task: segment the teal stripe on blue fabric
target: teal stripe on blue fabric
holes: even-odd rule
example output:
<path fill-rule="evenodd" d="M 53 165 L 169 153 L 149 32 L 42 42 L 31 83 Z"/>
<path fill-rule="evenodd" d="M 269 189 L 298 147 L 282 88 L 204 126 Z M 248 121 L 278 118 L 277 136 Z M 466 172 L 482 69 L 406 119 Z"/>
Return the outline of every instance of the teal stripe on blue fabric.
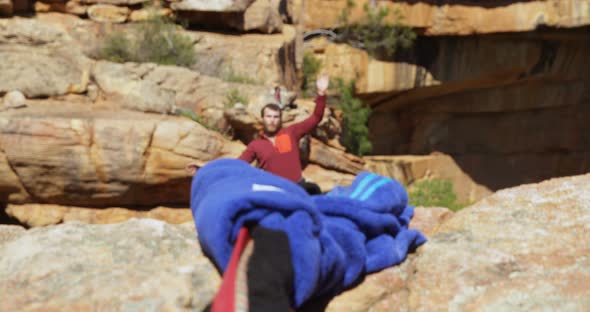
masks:
<path fill-rule="evenodd" d="M 363 201 L 367 199 L 371 194 L 375 192 L 376 189 L 385 184 L 391 181 L 389 178 L 382 178 L 381 180 L 374 184 L 366 191 L 364 193 L 361 197 L 360 200 Z"/>
<path fill-rule="evenodd" d="M 376 174 L 369 174 L 363 178 L 355 190 L 349 197 L 354 199 L 355 198 L 360 195 L 360 194 L 362 191 L 366 186 L 369 183 L 373 180 L 378 177 Z"/>

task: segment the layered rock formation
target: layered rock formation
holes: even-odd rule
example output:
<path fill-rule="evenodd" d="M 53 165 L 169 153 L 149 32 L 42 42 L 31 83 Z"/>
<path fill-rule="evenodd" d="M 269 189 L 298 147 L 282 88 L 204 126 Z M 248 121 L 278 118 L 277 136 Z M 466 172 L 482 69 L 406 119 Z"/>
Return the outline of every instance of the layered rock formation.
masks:
<path fill-rule="evenodd" d="M 67 34 L 53 27 L 48 27 L 43 23 L 32 19 L 17 18 L 0 20 L 0 70 L 2 74 L 0 78 L 0 95 L 17 89 L 28 97 L 45 97 L 62 95 L 74 92 L 78 93 L 85 92 L 89 77 L 90 62 L 79 49 L 70 49 L 74 42 Z"/>
<path fill-rule="evenodd" d="M 438 151 L 451 155 L 463 170 L 477 182 L 495 190 L 503 187 L 542 180 L 554 176 L 564 176 L 590 171 L 590 141 L 587 136 L 590 96 L 590 66 L 583 56 L 590 52 L 590 37 L 584 29 L 567 31 L 551 31 L 521 35 L 500 35 L 472 38 L 439 38 L 424 39 L 432 56 L 416 62 L 427 75 L 415 75 L 416 86 L 403 92 L 395 91 L 367 97 L 376 110 L 369 122 L 376 154 L 421 154 Z M 429 86 L 428 78 L 423 85 L 419 78 L 430 75 L 440 82 Z"/>
<path fill-rule="evenodd" d="M 590 1 L 584 0 L 545 0 L 523 1 L 516 0 L 504 1 L 487 0 L 469 1 L 456 1 L 450 0 L 436 1 L 432 0 L 420 1 L 412 1 L 408 0 L 396 1 L 391 0 L 381 1 L 361 0 L 354 1 L 355 5 L 349 15 L 349 20 L 354 21 L 360 19 L 364 16 L 363 5 L 372 2 L 378 2 L 380 6 L 388 7 L 391 11 L 398 10 L 404 17 L 403 22 L 429 36 L 482 34 L 487 33 L 514 32 L 527 32 L 544 26 L 555 27 L 578 27 L 590 24 Z M 346 6 L 346 1 L 320 0 L 307 0 L 305 8 L 305 29 L 330 28 L 337 26 L 339 15 Z M 391 14 L 390 21 L 394 20 Z"/>
<path fill-rule="evenodd" d="M 284 26 L 284 22 L 290 22 L 298 21 L 302 12 L 302 2 L 298 0 L 262 0 L 190 1 L 155 2 L 149 5 L 156 14 L 167 16 L 175 15 L 186 23 L 203 27 L 239 31 L 256 31 L 266 33 L 272 33 L 281 32 Z M 74 0 L 43 0 L 34 2 L 27 0 L 1 0 L 0 5 L 0 16 L 10 16 L 14 14 L 35 12 L 39 13 L 52 12 L 59 12 L 85 16 L 97 22 L 120 23 L 144 20 L 148 14 L 143 7 L 150 2 L 146 0 L 90 0 L 86 1 Z"/>
<path fill-rule="evenodd" d="M 285 25 L 280 33 L 272 34 L 244 33 L 228 34 L 200 30 L 180 31 L 184 35 L 193 39 L 196 61 L 191 69 L 203 75 L 219 78 L 227 82 L 237 82 L 247 80 L 249 84 L 265 86 L 283 85 L 291 89 L 295 88 L 297 83 L 296 60 L 296 32 L 293 25 Z M 44 13 L 37 16 L 38 20 L 49 24 L 51 28 L 57 28 L 68 34 L 86 55 L 97 58 L 105 37 L 115 31 L 122 32 L 129 32 L 133 27 L 129 24 L 115 25 L 108 23 L 98 23 L 68 14 L 54 13 Z"/>
<path fill-rule="evenodd" d="M 273 86 L 285 80 L 279 65 L 294 71 L 293 62 L 276 56 L 294 35 L 225 35 L 202 32 L 185 32 L 198 42 L 195 52 L 201 61 L 194 65 L 209 75 L 193 69 L 144 63 L 129 63 L 121 64 L 92 59 L 96 43 L 91 44 L 94 35 L 103 36 L 109 27 L 64 14 L 40 14 L 38 19 L 14 18 L 0 21 L 0 53 L 6 56 L 0 63 L 5 74 L 0 79 L 0 94 L 5 94 L 0 119 L 0 200 L 5 203 L 42 203 L 48 206 L 26 206 L 10 209 L 9 215 L 31 226 L 51 224 L 67 220 L 75 209 L 61 206 L 92 207 L 119 207 L 148 209 L 164 204 L 187 206 L 190 178 L 183 167 L 193 160 L 201 164 L 220 157 L 237 157 L 245 145 L 209 129 L 227 130 L 233 116 L 224 114 L 228 94 L 234 90 L 248 100 L 245 130 L 235 127 L 237 137 L 245 137 L 244 133 L 255 133 L 258 113 Z M 327 191 L 337 184 L 350 181 L 352 176 L 363 168 L 361 160 L 344 154 L 343 149 L 336 141 L 340 123 L 327 108 L 326 117 L 316 135 L 320 141 L 313 140 L 314 151 L 311 155 L 308 148 L 305 160 L 314 164 L 306 172 L 307 177 L 318 182 Z M 313 103 L 304 101 L 285 113 L 286 125 L 302 120 L 311 112 Z M 245 72 L 259 73 L 263 79 L 255 84 L 234 79 Z M 226 63 L 237 64 L 232 69 L 233 80 L 214 64 Z M 174 116 L 180 110 L 193 112 L 199 123 L 187 118 Z M 119 220 L 115 212 L 113 217 L 88 216 L 85 220 Z M 47 212 L 48 220 L 37 220 L 34 214 L 42 211 Z M 245 50 L 229 59 L 224 56 L 237 49 Z M 255 62 L 247 58 L 257 54 L 261 55 Z"/>
<path fill-rule="evenodd" d="M 32 202 L 78 206 L 109 207 L 136 205 L 153 207 L 165 203 L 186 204 L 187 190 L 180 192 L 190 178 L 181 169 L 187 161 L 196 160 L 202 163 L 221 155 L 237 155 L 244 145 L 229 141 L 188 120 L 155 114 L 176 114 L 181 110 L 194 112 L 204 126 L 227 132 L 231 125 L 235 137 L 246 143 L 258 132 L 258 111 L 275 84 L 294 89 L 297 84 L 298 26 L 313 27 L 308 18 L 322 10 L 322 23 L 329 23 L 346 1 L 278 1 L 173 2 L 174 10 L 214 16 L 219 22 L 225 13 L 243 15 L 256 9 L 281 18 L 273 34 L 182 31 L 193 40 L 197 61 L 192 68 L 127 63 L 119 64 L 94 60 L 105 36 L 115 30 L 126 31 L 128 24 L 99 23 L 74 16 L 72 10 L 69 14 L 49 13 L 36 15 L 36 19 L 18 18 L 0 20 L 0 70 L 0 94 L 7 94 L 3 100 L 0 164 L 0 188 L 4 200 L 17 203 Z M 461 201 L 473 202 L 502 187 L 588 171 L 590 166 L 587 132 L 589 69 L 584 57 L 590 45 L 586 28 L 532 30 L 530 15 L 545 16 L 537 25 L 568 28 L 586 26 L 585 1 L 536 1 L 496 3 L 395 2 L 381 1 L 380 5 L 400 8 L 407 24 L 418 29 L 421 35 L 411 51 L 400 52 L 393 60 L 377 60 L 350 46 L 319 41 L 309 45 L 332 75 L 355 80 L 358 94 L 375 109 L 370 125 L 375 154 L 430 154 L 437 151 L 453 157 L 441 156 L 360 159 L 344 153 L 339 141 L 339 115 L 330 108 L 313 138 L 302 140 L 303 158 L 308 165 L 303 175 L 328 190 L 337 184 L 348 184 L 359 170 L 368 169 L 408 183 L 425 178 L 451 179 Z M 153 137 L 161 123 L 177 136 L 199 132 L 190 144 L 201 145 L 203 150 L 162 152 L 160 146 L 151 146 L 153 138 L 165 142 L 169 133 L 160 139 Z M 96 0 L 79 6 L 115 6 L 128 9 L 125 21 L 140 19 L 139 1 Z M 313 105 L 310 101 L 296 100 L 296 109 L 285 110 L 286 125 L 306 117 Z M 243 106 L 230 109 L 223 102 L 234 89 L 249 100 Z M 242 26 L 220 25 L 224 30 L 259 31 L 264 29 L 242 27 L 254 20 L 242 19 Z M 162 196 L 139 197 L 154 188 L 162 191 Z M 14 142 L 33 143 L 33 155 Z M 361 15 L 361 1 L 351 13 L 352 20 Z M 276 19 L 255 13 L 267 26 Z M 499 18 L 493 29 L 485 20 L 491 15 Z M 308 21 L 292 25 L 304 11 Z M 67 8 L 75 8 L 71 2 L 53 2 L 44 4 L 62 4 Z M 165 5 L 158 14 L 169 14 Z M 503 28 L 513 34 L 497 34 Z M 478 36 L 454 36 L 477 32 Z M 110 138 L 126 143 L 105 142 Z M 19 92 L 27 98 L 12 97 Z M 140 147 L 129 147 L 132 140 Z M 478 13 L 482 21 L 471 18 Z M 163 143 L 169 151 L 176 148 Z"/>
<path fill-rule="evenodd" d="M 335 44 L 320 40 L 311 41 L 309 46 L 326 70 L 347 80 L 354 79 L 359 96 L 374 109 L 369 124 L 374 155 L 422 155 L 438 152 L 450 155 L 461 169 L 477 184 L 492 190 L 543 180 L 552 177 L 578 174 L 590 171 L 589 119 L 590 87 L 590 66 L 584 57 L 590 52 L 590 34 L 588 30 L 587 1 L 509 1 L 500 3 L 489 1 L 454 3 L 442 1 L 411 2 L 403 1 L 394 3 L 383 1 L 379 4 L 399 8 L 405 17 L 404 23 L 418 28 L 419 36 L 411 50 L 398 52 L 392 60 L 370 58 L 366 52 L 341 44 Z M 310 1 L 307 12 L 333 12 L 344 6 L 345 1 Z M 362 5 L 357 5 L 351 16 L 360 16 Z M 328 23 L 330 15 L 320 21 Z M 461 36 L 474 33 L 478 36 Z"/>
<path fill-rule="evenodd" d="M 5 161 L 2 166 L 10 179 L 3 180 L 3 188 L 14 192 L 4 193 L 9 202 L 36 202 L 94 207 L 123 205 L 130 206 L 158 205 L 164 203 L 187 203 L 190 178 L 183 168 L 190 161 L 204 162 L 220 157 L 236 157 L 244 147 L 241 143 L 228 141 L 218 133 L 208 130 L 199 124 L 186 118 L 125 111 L 95 110 L 80 105 L 48 100 L 37 103 L 30 102 L 29 107 L 14 111 L 7 111 L 0 114 L 0 147 Z"/>
<path fill-rule="evenodd" d="M 182 208 L 158 207 L 148 210 L 136 210 L 118 207 L 102 208 L 90 208 L 66 206 L 47 204 L 8 204 L 5 210 L 7 216 L 28 227 L 36 227 L 52 225 L 71 222 L 82 222 L 88 224 L 106 224 L 123 222 L 133 218 L 142 219 L 154 219 L 163 221 L 172 224 L 180 224 L 192 221 L 192 215 L 189 208 Z"/>
<path fill-rule="evenodd" d="M 247 31 L 256 30 L 267 33 L 271 33 L 281 31 L 283 26 L 283 18 L 281 13 L 286 14 L 287 12 L 281 7 L 282 1 L 278 0 L 259 0 L 210 2 L 212 1 L 190 1 L 184 0 L 172 4 L 171 7 L 180 17 L 185 19 L 194 24 L 202 25 L 206 25 L 207 27 L 230 28 L 241 31 Z"/>

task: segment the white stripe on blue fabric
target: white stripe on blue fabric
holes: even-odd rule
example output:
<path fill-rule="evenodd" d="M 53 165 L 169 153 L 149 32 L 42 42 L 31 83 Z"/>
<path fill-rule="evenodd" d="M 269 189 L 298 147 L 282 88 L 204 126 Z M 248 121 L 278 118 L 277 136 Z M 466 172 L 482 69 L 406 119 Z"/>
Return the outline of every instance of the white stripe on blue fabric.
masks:
<path fill-rule="evenodd" d="M 364 192 L 360 199 L 362 201 L 366 200 L 371 194 L 375 192 L 376 189 L 387 183 L 391 181 L 391 179 L 383 177 L 380 181 L 379 181 L 371 186 L 368 190 Z"/>
<path fill-rule="evenodd" d="M 379 177 L 375 174 L 371 173 L 363 178 L 355 190 L 349 197 L 354 199 L 355 198 L 359 196 L 364 188 L 366 187 L 366 185 L 376 178 Z"/>

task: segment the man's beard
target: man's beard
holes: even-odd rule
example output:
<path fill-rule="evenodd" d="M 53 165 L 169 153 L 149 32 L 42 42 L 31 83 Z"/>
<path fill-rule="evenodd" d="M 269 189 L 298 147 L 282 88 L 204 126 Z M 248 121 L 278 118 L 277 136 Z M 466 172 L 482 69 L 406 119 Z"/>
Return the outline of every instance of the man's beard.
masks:
<path fill-rule="evenodd" d="M 281 128 L 281 124 L 277 124 L 277 126 L 272 130 L 266 125 L 263 126 L 264 133 L 269 136 L 274 136 Z"/>

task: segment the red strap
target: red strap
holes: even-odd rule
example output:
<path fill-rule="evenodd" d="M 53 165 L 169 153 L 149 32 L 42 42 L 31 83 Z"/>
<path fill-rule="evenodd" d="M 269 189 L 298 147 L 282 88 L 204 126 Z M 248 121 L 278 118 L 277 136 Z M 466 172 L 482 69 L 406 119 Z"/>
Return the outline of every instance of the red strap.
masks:
<path fill-rule="evenodd" d="M 240 230 L 228 265 L 223 275 L 223 279 L 220 287 L 213 301 L 211 308 L 211 312 L 235 312 L 235 284 L 238 264 L 241 256 L 247 244 L 251 238 L 247 228 L 243 227 Z"/>
<path fill-rule="evenodd" d="M 280 87 L 275 87 L 275 99 L 279 105 L 281 104 L 280 91 Z"/>

